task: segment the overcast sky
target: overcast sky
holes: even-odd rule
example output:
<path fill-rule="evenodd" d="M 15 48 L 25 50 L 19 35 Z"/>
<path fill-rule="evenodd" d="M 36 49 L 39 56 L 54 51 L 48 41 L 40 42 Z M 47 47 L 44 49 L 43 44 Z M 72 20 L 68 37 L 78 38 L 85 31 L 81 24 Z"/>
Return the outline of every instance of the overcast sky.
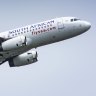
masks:
<path fill-rule="evenodd" d="M 53 44 L 41 47 L 36 49 L 37 50 L 39 55 L 38 60 L 39 60 L 37 63 L 17 68 L 10 68 L 7 62 L 0 66 L 0 96 L 96 96 L 96 29 L 96 1 L 94 0 L 0 0 L 0 32 L 16 28 L 30 24 L 40 22 L 46 20 L 64 16 L 74 16 L 84 20 L 89 21 L 92 25 L 91 29 L 87 32 L 81 35 L 74 38 Z"/>

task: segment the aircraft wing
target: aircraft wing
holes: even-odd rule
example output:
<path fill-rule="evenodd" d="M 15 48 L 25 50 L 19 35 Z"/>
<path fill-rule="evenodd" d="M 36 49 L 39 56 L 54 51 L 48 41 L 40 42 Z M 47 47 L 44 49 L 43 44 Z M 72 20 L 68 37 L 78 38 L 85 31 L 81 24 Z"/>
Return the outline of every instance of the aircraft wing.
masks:
<path fill-rule="evenodd" d="M 4 53 L 0 52 L 0 65 L 6 61 L 4 60 L 6 60 L 4 55 L 6 55 Z"/>
<path fill-rule="evenodd" d="M 0 65 L 5 62 L 6 62 L 10 55 L 12 55 L 14 51 L 8 51 L 6 52 L 5 50 L 4 52 L 0 52 Z"/>
<path fill-rule="evenodd" d="M 4 63 L 5 59 L 6 55 L 5 57 L 5 52 L 0 52 L 0 64 Z M 7 40 L 9 40 L 2 37 L 0 37 L 0 46 L 1 44 L 1 43 Z"/>
<path fill-rule="evenodd" d="M 8 40 L 2 37 L 0 37 L 0 44 L 5 41 Z"/>

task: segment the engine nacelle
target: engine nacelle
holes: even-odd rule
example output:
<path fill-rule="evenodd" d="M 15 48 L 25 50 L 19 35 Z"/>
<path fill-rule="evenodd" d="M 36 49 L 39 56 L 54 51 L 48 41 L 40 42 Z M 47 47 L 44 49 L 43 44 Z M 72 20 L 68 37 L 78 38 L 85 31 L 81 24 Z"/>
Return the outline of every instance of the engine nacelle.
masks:
<path fill-rule="evenodd" d="M 8 40 L 4 42 L 0 45 L 0 51 L 6 51 L 18 49 L 18 48 L 26 46 L 27 43 L 26 38 L 25 36 L 18 36 L 20 37 L 16 37 Z"/>
<path fill-rule="evenodd" d="M 38 60 L 37 61 L 37 56 L 38 56 L 36 51 L 31 51 L 33 52 L 28 52 L 20 55 L 16 57 L 10 59 L 9 62 L 10 67 L 17 67 L 26 65 L 37 62 Z"/>

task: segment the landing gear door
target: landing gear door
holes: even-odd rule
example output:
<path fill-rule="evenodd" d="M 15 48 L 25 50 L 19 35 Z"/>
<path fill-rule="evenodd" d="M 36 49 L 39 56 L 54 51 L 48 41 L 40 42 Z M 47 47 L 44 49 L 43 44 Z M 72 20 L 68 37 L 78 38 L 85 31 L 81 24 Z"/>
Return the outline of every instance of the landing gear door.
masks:
<path fill-rule="evenodd" d="M 61 17 L 59 20 L 58 18 L 57 27 L 58 25 L 58 30 L 61 31 L 64 29 L 63 19 Z"/>

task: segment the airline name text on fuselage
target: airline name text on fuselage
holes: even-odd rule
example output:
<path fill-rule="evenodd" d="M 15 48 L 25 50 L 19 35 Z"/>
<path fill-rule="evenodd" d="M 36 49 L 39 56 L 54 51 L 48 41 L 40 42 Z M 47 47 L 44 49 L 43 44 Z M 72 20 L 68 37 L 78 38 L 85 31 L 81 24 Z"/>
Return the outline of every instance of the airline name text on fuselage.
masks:
<path fill-rule="evenodd" d="M 23 34 L 27 32 L 32 32 L 32 35 L 36 35 L 42 33 L 43 32 L 47 32 L 51 30 L 56 29 L 56 28 L 53 24 L 56 22 L 53 20 L 49 20 L 51 21 L 47 21 L 40 23 L 31 25 L 24 27 L 13 30 L 10 30 L 9 33 L 9 37 L 17 36 L 21 34 Z"/>

